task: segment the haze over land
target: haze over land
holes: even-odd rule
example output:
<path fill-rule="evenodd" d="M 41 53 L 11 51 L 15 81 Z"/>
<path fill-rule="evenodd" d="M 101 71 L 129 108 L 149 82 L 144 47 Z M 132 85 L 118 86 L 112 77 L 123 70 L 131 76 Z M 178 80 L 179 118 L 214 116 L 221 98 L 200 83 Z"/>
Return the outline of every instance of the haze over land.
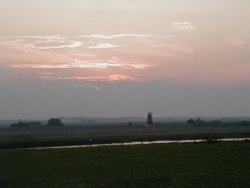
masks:
<path fill-rule="evenodd" d="M 149 110 L 160 116 L 248 116 L 250 112 L 250 52 L 250 25 L 249 0 L 210 0 L 85 0 L 52 0 L 36 1 L 2 0 L 0 6 L 0 119 L 33 118 L 44 118 L 68 116 L 114 117 L 121 116 L 144 116 Z"/>

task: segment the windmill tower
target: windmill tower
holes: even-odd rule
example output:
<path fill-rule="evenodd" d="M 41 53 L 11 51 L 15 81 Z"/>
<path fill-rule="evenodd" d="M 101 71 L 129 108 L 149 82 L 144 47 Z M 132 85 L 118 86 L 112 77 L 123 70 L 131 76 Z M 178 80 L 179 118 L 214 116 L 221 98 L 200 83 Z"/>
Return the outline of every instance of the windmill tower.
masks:
<path fill-rule="evenodd" d="M 152 117 L 153 113 L 152 112 L 148 112 L 147 117 L 147 119 L 146 126 L 150 126 L 153 125 L 153 115 Z"/>

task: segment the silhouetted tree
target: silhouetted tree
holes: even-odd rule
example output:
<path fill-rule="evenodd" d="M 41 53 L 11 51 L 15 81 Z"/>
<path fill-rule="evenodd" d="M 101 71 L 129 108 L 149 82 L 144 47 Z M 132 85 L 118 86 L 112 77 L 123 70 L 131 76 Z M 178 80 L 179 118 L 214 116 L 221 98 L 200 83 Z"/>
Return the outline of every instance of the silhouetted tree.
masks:
<path fill-rule="evenodd" d="M 61 121 L 60 119 L 53 118 L 48 121 L 48 126 L 53 126 L 57 127 L 61 126 L 65 126 Z"/>
<path fill-rule="evenodd" d="M 202 125 L 206 124 L 206 122 L 199 118 L 197 118 L 195 122 L 197 125 Z"/>
<path fill-rule="evenodd" d="M 188 119 L 187 122 L 187 124 L 194 124 L 195 123 L 194 119 Z"/>

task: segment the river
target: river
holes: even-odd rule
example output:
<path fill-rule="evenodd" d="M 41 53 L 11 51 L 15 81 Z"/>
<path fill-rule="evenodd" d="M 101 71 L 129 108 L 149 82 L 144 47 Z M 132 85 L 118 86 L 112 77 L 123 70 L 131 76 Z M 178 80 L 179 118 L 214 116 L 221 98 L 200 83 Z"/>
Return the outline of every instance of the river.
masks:
<path fill-rule="evenodd" d="M 21 149 L 40 149 L 38 150 L 45 149 L 56 149 L 75 148 L 83 148 L 92 147 L 111 146 L 120 146 L 133 145 L 137 145 L 160 144 L 164 144 L 183 143 L 194 143 L 209 142 L 208 140 L 204 139 L 196 139 L 192 140 L 168 140 L 150 141 L 132 142 L 118 143 L 100 144 L 84 145 L 80 145 L 62 146 L 58 146 L 42 147 L 24 148 Z M 220 139 L 210 140 L 213 141 L 225 142 L 236 141 L 245 141 L 249 140 L 250 142 L 250 138 L 223 138 L 225 139 Z"/>

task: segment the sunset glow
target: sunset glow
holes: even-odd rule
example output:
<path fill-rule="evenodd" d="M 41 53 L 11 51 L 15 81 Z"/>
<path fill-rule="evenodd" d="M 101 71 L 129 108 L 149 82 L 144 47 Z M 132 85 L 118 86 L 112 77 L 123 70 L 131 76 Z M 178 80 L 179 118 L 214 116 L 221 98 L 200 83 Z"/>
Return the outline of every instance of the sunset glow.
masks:
<path fill-rule="evenodd" d="M 237 1 L 231 0 L 212 1 L 196 0 L 167 1 L 163 0 L 137 0 L 133 1 L 113 0 L 100 1 L 96 0 L 67 0 L 43 1 L 37 2 L 30 0 L 23 2 L 15 0 L 0 2 L 0 84 L 4 85 L 13 84 L 27 83 L 31 80 L 48 84 L 58 82 L 88 90 L 92 88 L 98 91 L 110 84 L 119 88 L 119 84 L 145 84 L 158 83 L 191 86 L 227 87 L 236 84 L 244 85 L 250 83 L 250 39 L 249 10 L 250 2 L 246 0 Z M 90 85 L 92 87 L 80 87 Z"/>

